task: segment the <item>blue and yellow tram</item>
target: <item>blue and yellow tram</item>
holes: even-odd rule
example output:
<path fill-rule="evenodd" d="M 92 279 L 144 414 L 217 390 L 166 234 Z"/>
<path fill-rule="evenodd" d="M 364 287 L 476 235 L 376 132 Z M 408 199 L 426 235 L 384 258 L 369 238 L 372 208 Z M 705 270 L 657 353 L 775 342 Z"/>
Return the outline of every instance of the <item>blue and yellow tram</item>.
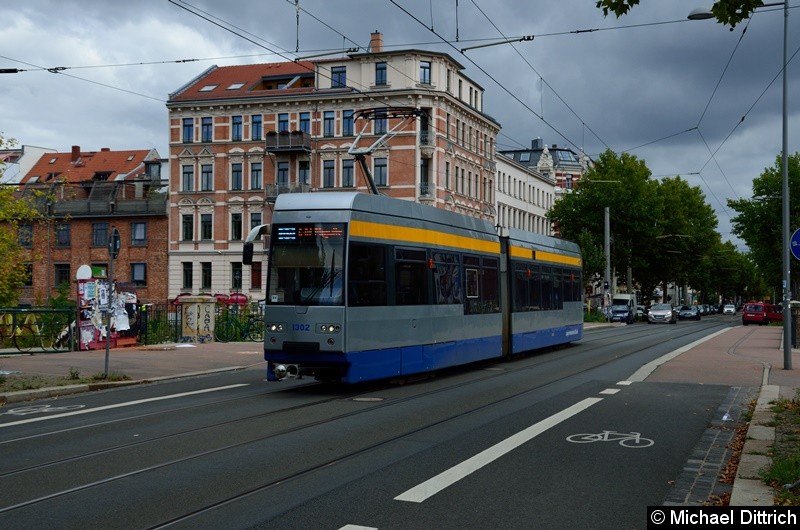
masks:
<path fill-rule="evenodd" d="M 440 209 L 378 195 L 341 192 L 317 192 L 304 194 L 282 194 L 277 198 L 270 229 L 269 262 L 266 299 L 264 347 L 268 380 L 304 375 L 349 383 L 406 376 L 571 342 L 582 338 L 581 257 L 577 245 L 567 241 L 511 229 L 508 237 L 499 237 L 491 223 Z"/>

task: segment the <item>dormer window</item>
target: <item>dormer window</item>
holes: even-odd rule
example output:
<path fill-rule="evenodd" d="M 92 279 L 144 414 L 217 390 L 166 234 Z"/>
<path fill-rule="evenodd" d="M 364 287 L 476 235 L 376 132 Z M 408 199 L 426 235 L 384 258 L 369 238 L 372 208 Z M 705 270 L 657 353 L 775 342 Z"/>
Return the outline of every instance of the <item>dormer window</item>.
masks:
<path fill-rule="evenodd" d="M 214 84 L 215 85 L 206 85 L 199 89 L 200 92 L 209 92 L 215 89 L 218 85 Z"/>
<path fill-rule="evenodd" d="M 103 172 L 96 172 L 93 177 L 93 180 L 98 181 L 104 181 L 108 180 L 112 173 L 113 172 L 107 171 Z"/>
<path fill-rule="evenodd" d="M 246 83 L 233 83 L 227 87 L 227 90 L 236 90 L 241 89 L 244 85 Z"/>

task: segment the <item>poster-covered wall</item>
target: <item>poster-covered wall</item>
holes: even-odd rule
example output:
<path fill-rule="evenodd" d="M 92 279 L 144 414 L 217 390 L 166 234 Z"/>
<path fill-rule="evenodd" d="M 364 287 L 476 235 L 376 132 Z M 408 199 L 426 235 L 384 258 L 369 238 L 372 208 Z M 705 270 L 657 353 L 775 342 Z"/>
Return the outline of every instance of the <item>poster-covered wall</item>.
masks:
<path fill-rule="evenodd" d="M 132 288 L 120 288 L 118 292 L 109 289 L 109 281 L 103 278 L 78 279 L 78 346 L 80 350 L 102 349 L 106 347 L 106 314 L 110 319 L 110 332 L 109 347 L 116 347 L 123 342 L 131 342 L 131 337 L 134 344 L 136 339 L 133 328 L 136 318 L 137 295 Z"/>

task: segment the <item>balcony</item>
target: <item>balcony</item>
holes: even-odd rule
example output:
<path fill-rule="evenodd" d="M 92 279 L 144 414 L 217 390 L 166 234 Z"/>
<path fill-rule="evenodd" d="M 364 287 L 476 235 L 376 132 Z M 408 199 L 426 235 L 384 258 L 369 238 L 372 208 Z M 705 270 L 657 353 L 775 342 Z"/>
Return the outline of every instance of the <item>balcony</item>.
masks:
<path fill-rule="evenodd" d="M 265 142 L 265 148 L 268 153 L 311 153 L 311 138 L 310 134 L 300 131 L 282 131 L 278 133 L 274 131 L 270 131 L 266 133 Z"/>
<path fill-rule="evenodd" d="M 267 184 L 265 192 L 267 202 L 273 202 L 276 200 L 277 196 L 283 193 L 303 193 L 311 191 L 311 186 L 304 184 L 295 185 L 281 184 Z"/>

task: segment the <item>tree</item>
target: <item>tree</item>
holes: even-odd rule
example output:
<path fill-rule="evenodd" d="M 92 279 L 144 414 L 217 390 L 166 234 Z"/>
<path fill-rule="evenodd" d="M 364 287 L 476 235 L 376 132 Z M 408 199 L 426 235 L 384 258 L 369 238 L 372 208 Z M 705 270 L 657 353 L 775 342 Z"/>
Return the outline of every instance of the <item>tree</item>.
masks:
<path fill-rule="evenodd" d="M 28 228 L 34 221 L 38 219 L 39 215 L 31 200 L 19 197 L 15 186 L 0 186 L 0 244 L 0 295 L 0 306 L 16 305 L 20 290 L 29 278 L 26 264 L 31 261 L 28 251 L 20 246 L 20 236 L 26 237 Z M 6 139 L 0 132 L 0 149 L 6 149 L 14 147 L 16 143 L 14 139 Z M 5 163 L 0 162 L 0 181 L 5 171 Z"/>
<path fill-rule="evenodd" d="M 712 6 L 711 11 L 715 18 L 721 23 L 725 25 L 730 25 L 731 29 L 743 20 L 749 18 L 753 11 L 757 8 L 763 5 L 763 0 L 716 0 Z M 601 9 L 606 17 L 609 13 L 613 13 L 618 17 L 627 14 L 634 6 L 639 4 L 639 0 L 597 0 L 596 6 Z"/>
<path fill-rule="evenodd" d="M 782 272 L 782 178 L 781 157 L 777 155 L 775 165 L 764 169 L 761 175 L 753 180 L 751 199 L 727 200 L 728 206 L 739 214 L 732 218 L 732 232 L 743 240 L 750 249 L 752 260 L 763 274 L 767 285 L 777 288 L 782 286 L 783 279 Z M 790 212 L 800 212 L 800 153 L 796 153 L 788 157 L 788 174 L 790 190 Z M 791 291 L 797 293 L 797 274 L 792 274 Z M 796 227 L 800 221 L 800 216 L 794 214 L 790 220 L 790 226 Z"/>

